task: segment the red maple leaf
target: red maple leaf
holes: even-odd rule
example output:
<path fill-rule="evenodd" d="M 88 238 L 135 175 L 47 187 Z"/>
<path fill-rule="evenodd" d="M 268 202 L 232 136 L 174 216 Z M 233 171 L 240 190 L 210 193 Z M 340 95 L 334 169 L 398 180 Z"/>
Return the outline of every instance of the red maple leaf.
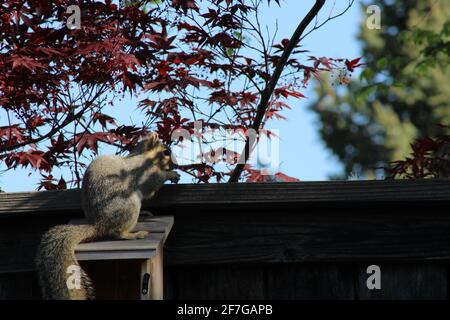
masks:
<path fill-rule="evenodd" d="M 27 69 L 32 72 L 36 69 L 42 69 L 46 66 L 35 59 L 31 58 L 32 57 L 17 55 L 15 54 L 11 56 L 10 61 L 12 61 L 12 69 L 21 68 Z"/>
<path fill-rule="evenodd" d="M 347 68 L 350 72 L 353 72 L 355 68 L 359 67 L 365 64 L 361 63 L 358 62 L 363 58 L 361 57 L 351 60 L 346 59 L 345 62 L 345 64 Z"/>

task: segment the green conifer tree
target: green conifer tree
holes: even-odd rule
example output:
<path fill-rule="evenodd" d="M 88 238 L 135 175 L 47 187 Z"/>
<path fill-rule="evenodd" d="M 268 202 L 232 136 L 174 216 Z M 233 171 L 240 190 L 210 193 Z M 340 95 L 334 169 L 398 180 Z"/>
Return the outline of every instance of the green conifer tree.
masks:
<path fill-rule="evenodd" d="M 381 29 L 368 29 L 365 18 L 361 23 L 359 39 L 362 43 L 362 58 L 367 64 L 359 79 L 354 79 L 346 86 L 341 86 L 325 75 L 317 87 L 317 100 L 310 107 L 318 116 L 320 124 L 320 134 L 326 145 L 344 163 L 343 177 L 353 174 L 363 178 L 371 179 L 379 175 L 375 169 L 392 161 L 405 158 L 411 151 L 410 144 L 417 137 L 441 135 L 445 129 L 436 124 L 450 125 L 450 74 L 448 48 L 448 39 L 450 35 L 450 25 L 449 21 L 450 1 L 416 0 L 376 0 L 361 6 L 363 13 L 363 17 L 367 17 L 366 6 L 374 4 L 381 8 Z M 430 53 L 430 47 L 440 48 Z M 442 42 L 447 46 L 442 49 Z"/>

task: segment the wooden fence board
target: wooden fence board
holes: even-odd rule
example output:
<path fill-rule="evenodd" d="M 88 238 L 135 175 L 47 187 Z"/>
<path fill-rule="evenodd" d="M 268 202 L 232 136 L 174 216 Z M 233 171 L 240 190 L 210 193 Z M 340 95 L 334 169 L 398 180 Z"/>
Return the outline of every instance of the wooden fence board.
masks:
<path fill-rule="evenodd" d="M 322 264 L 318 265 L 304 264 L 278 264 L 274 265 L 270 265 L 266 267 L 266 281 L 265 290 L 267 299 L 306 300 L 351 300 L 355 299 L 355 290 L 354 281 L 355 277 L 354 268 L 350 265 L 326 265 Z"/>
<path fill-rule="evenodd" d="M 165 277 L 170 278 L 171 288 L 170 298 L 175 299 L 190 299 L 209 300 L 214 299 L 225 300 L 236 299 L 240 300 L 253 299 L 264 299 L 264 273 L 263 266 L 245 265 L 215 265 L 206 267 L 201 265 L 193 266 L 176 267 L 176 268 L 168 266 L 165 270 Z"/>
<path fill-rule="evenodd" d="M 236 263 L 321 262 L 388 261 L 407 261 L 450 260 L 450 215 L 445 212 L 411 212 L 407 215 L 395 216 L 395 208 L 381 208 L 377 211 L 366 209 L 363 215 L 351 210 L 312 210 L 300 213 L 279 211 L 275 214 L 247 213 L 243 212 L 237 217 L 223 212 L 196 214 L 194 219 L 185 215 L 176 215 L 173 233 L 166 243 L 166 260 L 168 264 L 215 264 Z"/>
<path fill-rule="evenodd" d="M 450 262 L 450 180 L 416 180 L 406 181 L 317 182 L 282 184 L 170 185 L 163 188 L 153 200 L 145 203 L 143 207 L 157 215 L 168 214 L 174 216 L 175 223 L 165 247 L 165 297 L 176 299 L 258 299 L 267 298 L 282 299 L 448 299 Z M 39 297 L 33 266 L 34 255 L 42 233 L 53 225 L 67 223 L 70 219 L 82 217 L 79 193 L 76 191 L 0 194 L 0 299 L 22 298 L 29 299 Z M 367 278 L 364 268 L 373 263 L 382 267 L 382 291 L 368 291 L 364 284 Z"/>
<path fill-rule="evenodd" d="M 314 182 L 282 183 L 223 184 L 190 184 L 166 185 L 150 200 L 145 202 L 145 207 L 154 209 L 173 208 L 185 209 L 189 207 L 207 206 L 218 207 L 225 205 L 242 208 L 249 205 L 264 209 L 267 205 L 290 204 L 327 206 L 340 205 L 346 205 L 353 206 L 359 204 L 371 206 L 383 203 L 398 204 L 402 202 L 415 203 L 443 203 L 448 205 L 450 201 L 450 178 L 441 180 L 402 180 L 380 181 L 336 181 Z M 80 211 L 80 195 L 78 190 L 61 191 L 29 192 L 0 193 L 0 216 L 22 213 L 50 213 Z"/>

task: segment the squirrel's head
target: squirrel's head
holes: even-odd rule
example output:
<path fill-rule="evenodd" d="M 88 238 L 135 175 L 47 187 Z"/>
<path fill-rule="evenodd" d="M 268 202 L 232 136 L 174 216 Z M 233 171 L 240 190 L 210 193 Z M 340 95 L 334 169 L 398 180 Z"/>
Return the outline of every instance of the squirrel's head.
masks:
<path fill-rule="evenodd" d="M 157 133 L 151 132 L 139 142 L 130 154 L 130 156 L 143 154 L 157 166 L 164 170 L 170 170 L 176 167 L 176 163 L 172 160 L 172 154 L 170 148 L 161 142 L 159 138 Z"/>

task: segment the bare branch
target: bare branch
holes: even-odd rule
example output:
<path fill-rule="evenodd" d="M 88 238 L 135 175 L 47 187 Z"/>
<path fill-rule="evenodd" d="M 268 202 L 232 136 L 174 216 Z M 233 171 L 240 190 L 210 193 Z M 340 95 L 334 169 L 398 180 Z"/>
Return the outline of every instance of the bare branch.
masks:
<path fill-rule="evenodd" d="M 276 86 L 281 74 L 285 67 L 289 57 L 292 52 L 297 45 L 302 35 L 306 28 L 318 13 L 325 3 L 325 0 L 316 0 L 315 4 L 300 23 L 291 38 L 280 59 L 268 84 L 264 90 L 257 109 L 257 113 L 251 127 L 258 135 L 261 125 L 268 108 L 270 99 Z M 251 152 L 254 148 L 254 142 L 250 146 L 250 140 L 247 136 L 244 150 L 241 154 L 237 165 L 232 173 L 228 182 L 238 182 L 240 176 L 244 170 L 245 164 L 248 160 Z"/>

